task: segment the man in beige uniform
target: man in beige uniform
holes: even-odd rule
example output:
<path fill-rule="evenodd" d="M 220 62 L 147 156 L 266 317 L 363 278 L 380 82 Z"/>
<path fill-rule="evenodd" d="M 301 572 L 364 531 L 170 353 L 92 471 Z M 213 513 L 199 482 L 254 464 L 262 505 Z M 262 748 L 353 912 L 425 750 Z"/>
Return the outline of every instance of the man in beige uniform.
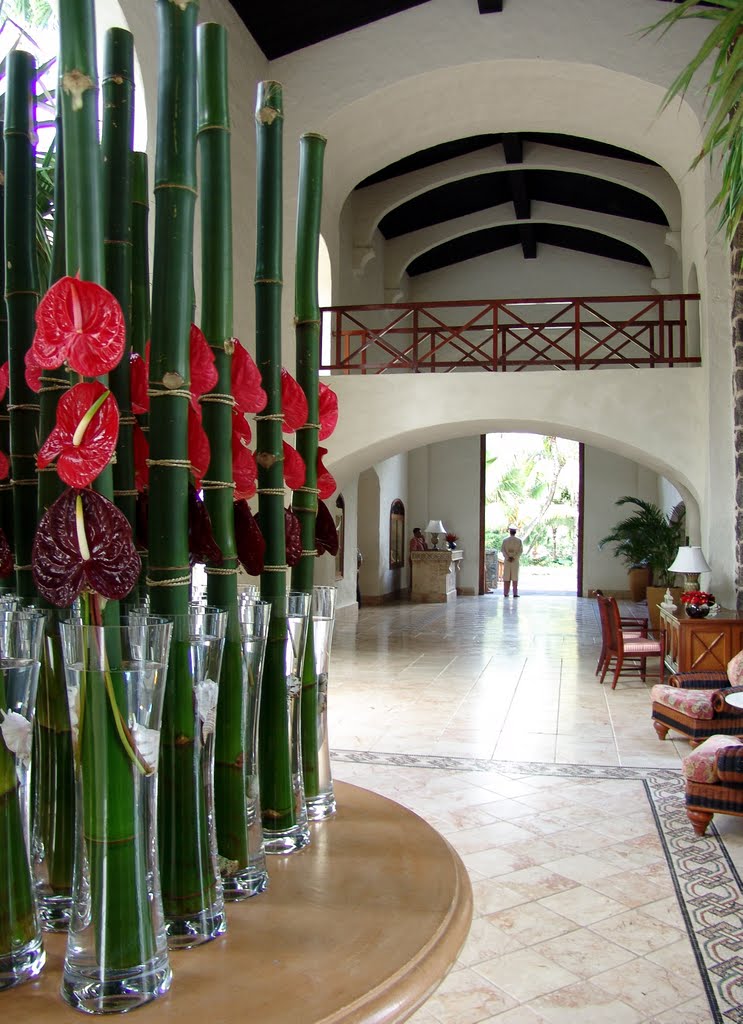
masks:
<path fill-rule="evenodd" d="M 518 599 L 518 580 L 520 559 L 523 549 L 522 541 L 516 535 L 516 527 L 510 527 L 508 537 L 502 542 L 501 551 L 504 556 L 504 597 L 509 596 L 510 588 L 513 582 L 513 597 Z"/>

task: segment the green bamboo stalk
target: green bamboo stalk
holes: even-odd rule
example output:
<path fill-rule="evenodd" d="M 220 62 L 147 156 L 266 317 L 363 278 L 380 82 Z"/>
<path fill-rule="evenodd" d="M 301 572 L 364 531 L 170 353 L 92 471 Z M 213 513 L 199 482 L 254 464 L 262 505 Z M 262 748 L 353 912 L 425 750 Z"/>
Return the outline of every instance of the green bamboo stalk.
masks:
<path fill-rule="evenodd" d="M 127 968 L 145 962 L 152 955 L 154 944 L 142 845 L 135 836 L 135 783 L 133 766 L 117 732 L 111 705 L 102 679 L 90 679 L 84 713 L 91 724 L 79 754 L 86 783 L 82 815 L 90 869 L 92 914 L 95 922 L 98 960 L 109 969 Z M 100 145 L 98 139 L 98 86 L 94 8 L 93 0 L 59 0 L 60 62 L 64 150 L 66 253 L 67 274 L 80 273 L 81 279 L 104 284 L 103 207 Z M 119 603 L 109 600 L 103 610 L 95 597 L 90 600 L 91 617 L 97 624 L 118 625 Z M 121 712 L 126 715 L 126 701 L 121 673 L 116 670 L 121 656 L 113 648 L 108 653 L 114 681 L 114 697 Z M 114 493 L 110 466 L 93 483 L 110 501 Z"/>
<path fill-rule="evenodd" d="M 256 105 L 257 181 L 257 241 L 255 283 L 256 305 L 256 359 L 268 401 L 257 422 L 257 446 L 259 509 L 261 527 L 267 542 L 265 561 L 266 569 L 261 576 L 261 598 L 273 603 L 265 660 L 259 724 L 259 768 L 263 822 L 266 829 L 280 831 L 293 827 L 297 822 L 292 789 L 290 739 L 287 723 L 287 686 L 285 656 L 287 624 L 283 608 L 286 595 L 284 505 L 281 406 L 282 186 L 282 135 L 283 121 L 282 90 L 279 83 L 268 81 L 259 84 Z"/>
<path fill-rule="evenodd" d="M 292 588 L 311 594 L 314 581 L 315 555 L 315 526 L 318 506 L 317 489 L 317 464 L 319 421 L 319 370 L 320 316 L 317 284 L 323 161 L 326 139 L 316 133 L 305 133 L 300 140 L 300 158 L 296 247 L 295 295 L 296 377 L 306 396 L 308 407 L 308 423 L 297 434 L 297 450 L 305 462 L 306 476 L 304 487 L 294 492 L 292 506 L 300 521 L 303 554 L 298 565 L 292 571 Z M 301 743 L 305 796 L 312 797 L 319 793 L 318 684 L 315 669 L 313 628 L 309 625 L 303 670 L 301 702 Z"/>
<path fill-rule="evenodd" d="M 132 219 L 132 289 L 131 312 L 131 345 L 132 351 L 144 357 L 146 344 L 150 337 L 150 284 L 148 223 L 149 215 L 149 192 L 147 154 L 136 150 L 133 154 Z"/>
<path fill-rule="evenodd" d="M 113 475 L 114 501 L 135 528 L 136 501 L 132 434 L 133 422 L 131 411 L 129 354 L 131 349 L 130 334 L 132 295 L 132 229 L 134 81 L 134 51 L 132 34 L 123 29 L 113 28 L 106 33 L 104 63 L 102 145 L 104 175 L 105 269 L 105 285 L 116 297 L 124 314 L 127 342 L 122 360 L 110 373 L 110 386 L 119 408 L 120 420 Z"/>
<path fill-rule="evenodd" d="M 152 611 L 157 614 L 176 615 L 176 627 L 186 619 L 190 579 L 188 555 L 187 494 L 189 476 L 187 437 L 188 388 L 190 379 L 189 340 L 192 300 L 193 227 L 196 190 L 196 2 L 157 0 L 159 27 L 159 79 L 155 184 L 155 246 L 153 263 L 152 320 L 150 442 L 149 567 Z M 174 633 L 164 702 L 158 803 L 162 892 L 166 918 L 182 918 L 201 913 L 210 906 L 216 894 L 216 883 L 209 871 L 210 858 L 203 791 L 198 763 L 200 744 L 195 728 L 192 690 L 186 639 Z"/>
<path fill-rule="evenodd" d="M 36 521 L 37 491 L 35 468 L 38 399 L 25 382 L 24 356 L 32 341 L 35 329 L 34 316 L 39 299 L 35 241 L 35 128 L 32 99 L 35 77 L 35 63 L 31 54 L 16 50 L 8 56 L 8 84 L 6 97 L 5 146 L 5 252 L 10 382 L 9 396 L 11 467 L 13 486 L 13 512 L 17 591 L 20 596 L 31 599 L 35 593 L 31 570 L 31 552 Z"/>
<path fill-rule="evenodd" d="M 6 302 L 4 301 L 6 287 L 5 278 L 5 150 L 4 144 L 0 149 L 0 257 L 0 287 L 3 300 L 0 304 L 0 366 L 8 360 L 8 323 Z M 10 543 L 13 536 L 13 507 L 12 486 L 9 479 L 0 482 L 0 527 Z M 9 455 L 10 443 L 8 401 L 8 392 L 0 403 L 0 449 L 4 454 Z M 0 593 L 15 589 L 15 573 L 0 579 Z M 0 133 L 4 133 L 4 121 L 0 121 Z"/>
<path fill-rule="evenodd" d="M 233 292 L 230 139 L 227 62 L 227 33 L 222 26 L 210 22 L 199 26 L 197 38 L 198 70 L 198 136 L 201 166 L 200 172 L 202 261 L 202 329 L 214 353 L 219 379 L 211 393 L 202 398 L 204 428 L 210 441 L 211 457 L 208 480 L 203 480 L 204 498 L 223 560 L 220 566 L 207 566 L 207 603 L 228 610 L 228 623 L 220 681 L 215 746 L 215 811 L 219 855 L 241 869 L 248 866 L 248 771 L 250 763 L 242 672 L 242 652 L 237 601 L 237 558 L 234 529 L 232 458 L 231 354 L 233 349 Z"/>

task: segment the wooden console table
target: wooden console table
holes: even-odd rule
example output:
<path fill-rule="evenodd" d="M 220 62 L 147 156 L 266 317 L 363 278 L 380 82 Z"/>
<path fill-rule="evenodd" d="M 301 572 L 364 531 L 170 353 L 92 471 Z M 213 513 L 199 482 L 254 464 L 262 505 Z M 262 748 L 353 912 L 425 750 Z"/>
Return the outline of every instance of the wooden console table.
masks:
<path fill-rule="evenodd" d="M 660 625 L 666 632 L 666 665 L 671 672 L 712 671 L 725 671 L 729 660 L 743 648 L 743 613 L 728 609 L 721 608 L 716 615 L 703 618 L 691 618 L 680 608 L 672 612 L 660 606 Z"/>
<path fill-rule="evenodd" d="M 412 581 L 411 586 L 411 598 L 413 602 L 432 603 L 445 603 L 457 598 L 456 573 L 460 567 L 463 556 L 463 550 L 442 549 L 411 552 Z"/>

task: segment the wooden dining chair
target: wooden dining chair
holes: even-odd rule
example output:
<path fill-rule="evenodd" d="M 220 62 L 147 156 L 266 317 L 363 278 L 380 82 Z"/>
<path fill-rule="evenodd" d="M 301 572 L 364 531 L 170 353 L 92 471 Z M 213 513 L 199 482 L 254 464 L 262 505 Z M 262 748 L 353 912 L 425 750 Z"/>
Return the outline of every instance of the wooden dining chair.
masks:
<path fill-rule="evenodd" d="M 616 688 L 620 673 L 630 668 L 639 669 L 641 679 L 646 680 L 646 665 L 648 657 L 657 657 L 659 661 L 659 682 L 663 682 L 665 675 L 665 631 L 654 633 L 648 630 L 644 636 L 630 638 L 626 637 L 622 629 L 619 609 L 615 598 L 604 598 L 608 623 L 607 651 L 599 682 L 603 683 L 611 662 L 615 661 L 612 689 Z M 625 661 L 633 663 L 625 669 Z"/>
<path fill-rule="evenodd" d="M 608 612 L 608 600 L 600 589 L 595 589 L 595 595 L 597 600 L 601 633 L 601 647 L 595 672 L 597 676 L 601 673 L 607 656 L 610 631 Z M 620 617 L 620 622 L 623 633 L 625 639 L 636 639 L 647 636 L 648 618 L 644 617 L 626 616 L 628 617 Z"/>

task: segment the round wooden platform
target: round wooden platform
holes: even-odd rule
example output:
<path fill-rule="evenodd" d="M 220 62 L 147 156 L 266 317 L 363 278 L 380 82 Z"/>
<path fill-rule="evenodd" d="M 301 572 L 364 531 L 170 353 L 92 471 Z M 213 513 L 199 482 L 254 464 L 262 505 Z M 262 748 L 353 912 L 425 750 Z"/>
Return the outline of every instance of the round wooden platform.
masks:
<path fill-rule="evenodd" d="M 471 885 L 461 860 L 446 840 L 419 817 L 384 797 L 348 784 L 335 783 L 339 809 L 336 818 L 312 826 L 312 844 L 297 854 L 269 859 L 270 883 L 268 892 L 241 904 L 228 904 L 228 934 L 198 949 L 172 953 L 173 983 L 169 994 L 134 1013 L 140 1024 L 258 1022 L 268 1024 L 394 1024 L 405 1020 L 434 990 L 456 958 L 469 929 L 472 913 Z M 39 979 L 0 994 L 3 1020 L 39 1023 L 81 1021 L 82 1015 L 63 1004 L 58 994 L 65 936 L 45 936 L 48 961 Z"/>

